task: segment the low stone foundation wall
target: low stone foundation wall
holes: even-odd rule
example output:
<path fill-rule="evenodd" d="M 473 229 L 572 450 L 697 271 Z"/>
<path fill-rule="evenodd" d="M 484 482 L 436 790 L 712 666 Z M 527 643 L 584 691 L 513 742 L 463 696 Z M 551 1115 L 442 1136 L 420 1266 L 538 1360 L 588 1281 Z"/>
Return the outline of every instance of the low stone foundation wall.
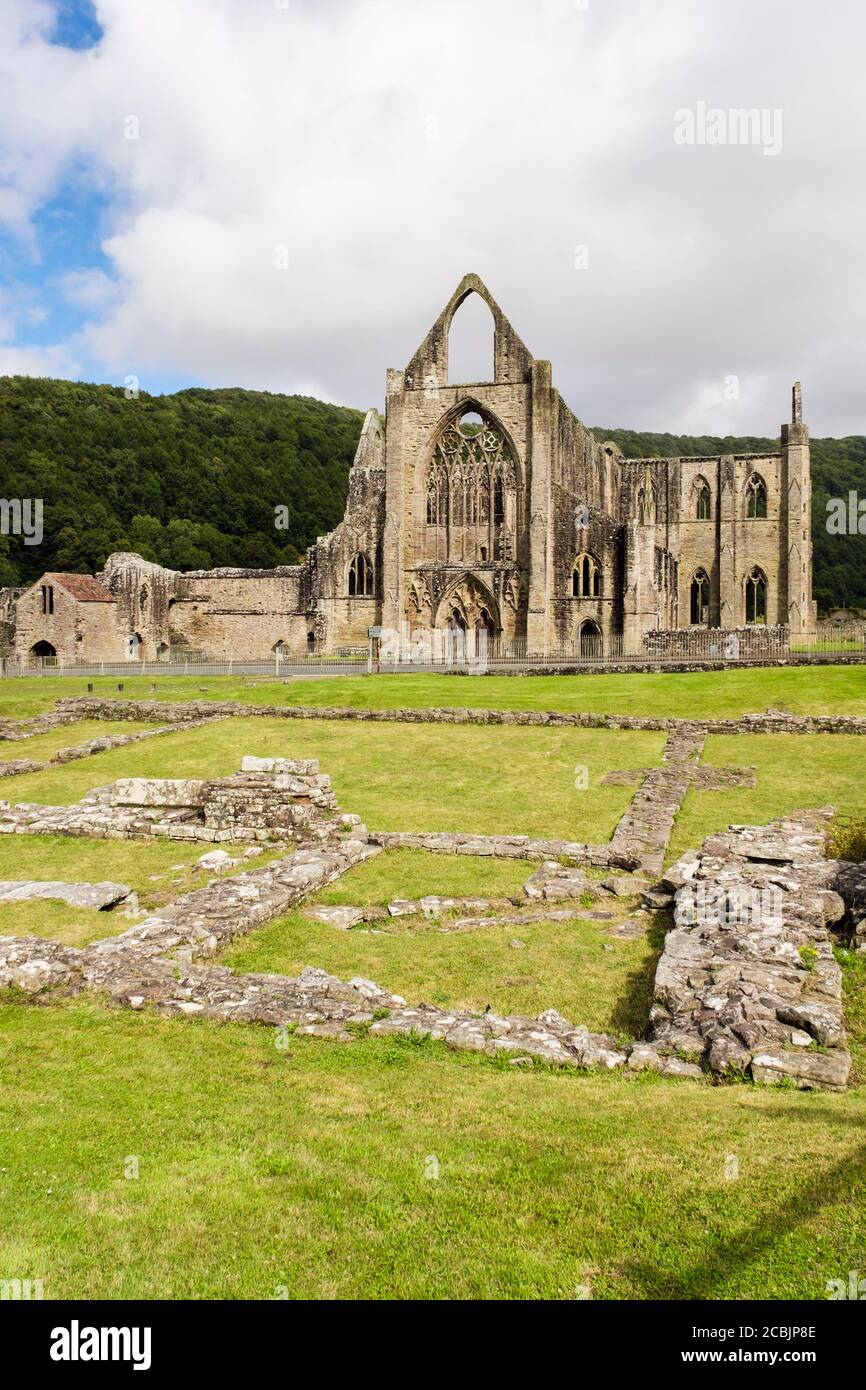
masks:
<path fill-rule="evenodd" d="M 566 859 L 576 864 L 632 869 L 638 866 L 638 856 L 610 845 L 591 845 L 551 838 L 538 838 L 520 835 L 479 835 L 468 832 L 402 832 L 370 831 L 370 840 L 381 847 L 419 849 L 442 854 L 454 854 L 527 860 L 552 859 Z"/>
<path fill-rule="evenodd" d="M 362 722 L 564 727 L 599 729 L 668 731 L 685 727 L 707 734 L 768 733 L 835 733 L 866 734 L 866 716 L 834 714 L 830 715 L 797 715 L 782 711 L 748 714 L 735 719 L 704 720 L 669 717 L 632 716 L 578 712 L 507 710 L 468 707 L 376 709 L 306 706 L 250 706 L 237 701 L 189 702 L 128 701 L 86 697 L 71 697 L 57 702 L 78 719 L 157 721 L 180 726 L 214 716 L 300 720 L 357 721 Z"/>
<path fill-rule="evenodd" d="M 765 626 L 756 625 L 732 629 L 712 628 L 647 631 L 643 635 L 643 647 L 648 657 L 659 659 L 671 658 L 689 662 L 708 660 L 712 661 L 737 662 L 742 658 L 787 659 L 789 652 L 789 628 L 785 626 Z"/>

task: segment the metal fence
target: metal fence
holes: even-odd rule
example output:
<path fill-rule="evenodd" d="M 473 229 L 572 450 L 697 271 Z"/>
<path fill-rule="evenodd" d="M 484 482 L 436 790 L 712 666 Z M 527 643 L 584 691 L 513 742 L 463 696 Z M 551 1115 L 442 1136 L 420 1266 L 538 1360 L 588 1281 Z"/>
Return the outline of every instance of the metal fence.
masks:
<path fill-rule="evenodd" d="M 200 654 L 150 661 L 134 659 L 112 662 L 68 662 L 58 657 L 20 661 L 12 658 L 0 659 L 0 676 L 8 678 L 28 676 L 132 677 L 229 676 L 275 679 L 325 675 L 356 675 L 368 672 L 401 673 L 424 671 L 477 672 L 560 668 L 574 671 L 626 667 L 657 668 L 706 663 L 730 665 L 788 660 L 826 662 L 835 656 L 866 660 L 864 630 L 826 629 L 809 634 L 790 634 L 785 628 L 760 631 L 686 631 L 647 634 L 638 646 L 631 646 L 621 637 L 604 640 L 596 635 L 565 646 L 533 648 L 523 639 L 507 641 L 477 631 L 436 633 L 437 641 L 410 639 L 374 640 L 368 649 L 355 648 L 329 655 L 279 656 L 258 660 L 219 659 Z"/>

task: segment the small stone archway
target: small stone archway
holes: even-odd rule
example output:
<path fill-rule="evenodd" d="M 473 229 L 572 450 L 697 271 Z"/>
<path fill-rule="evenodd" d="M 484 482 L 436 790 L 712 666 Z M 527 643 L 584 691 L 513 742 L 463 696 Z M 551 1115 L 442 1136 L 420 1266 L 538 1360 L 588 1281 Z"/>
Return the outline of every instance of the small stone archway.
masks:
<path fill-rule="evenodd" d="M 129 660 L 139 660 L 143 659 L 143 645 L 141 637 L 139 633 L 135 632 L 128 635 L 126 639 L 126 658 Z"/>
<path fill-rule="evenodd" d="M 30 659 L 33 663 L 47 659 L 51 659 L 56 658 L 57 654 L 55 647 L 49 642 L 44 640 L 40 640 L 31 647 L 29 654 Z"/>

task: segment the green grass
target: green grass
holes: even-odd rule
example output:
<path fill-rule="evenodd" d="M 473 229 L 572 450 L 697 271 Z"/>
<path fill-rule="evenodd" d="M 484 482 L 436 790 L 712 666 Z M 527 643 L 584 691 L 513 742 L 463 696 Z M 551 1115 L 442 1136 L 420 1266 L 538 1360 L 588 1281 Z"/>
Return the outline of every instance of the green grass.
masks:
<path fill-rule="evenodd" d="M 84 761 L 16 777 L 7 799 L 52 804 L 70 804 L 90 789 L 123 776 L 181 777 L 224 776 L 239 769 L 243 753 L 320 758 L 322 770 L 330 774 L 342 810 L 359 813 L 371 828 L 386 830 L 465 830 L 480 833 L 508 832 L 605 842 L 631 800 L 632 788 L 599 785 L 605 770 L 658 764 L 664 744 L 663 733 L 538 728 L 380 724 L 365 725 L 333 721 L 288 721 L 262 718 L 229 720 L 98 754 Z M 575 768 L 582 765 L 589 769 L 589 788 L 576 788 Z"/>
<path fill-rule="evenodd" d="M 359 974 L 406 998 L 409 1003 L 428 1002 L 449 1009 L 482 1010 L 489 1004 L 495 1013 L 534 1016 L 552 1006 L 574 1021 L 619 1036 L 638 1036 L 646 1026 L 651 987 L 658 951 L 647 939 L 607 940 L 604 923 L 579 920 L 485 926 L 467 933 L 442 933 L 434 921 L 408 925 L 404 920 L 375 924 L 387 930 L 381 935 L 358 930 L 342 931 L 313 920 L 296 911 L 260 929 L 233 946 L 222 959 L 236 970 L 297 975 L 305 965 L 317 965 L 345 980 Z M 510 945 L 515 938 L 525 944 L 521 949 Z"/>
<path fill-rule="evenodd" d="M 81 947 L 106 937 L 116 935 L 134 924 L 131 920 L 116 912 L 74 908 L 56 900 L 34 900 L 32 901 L 0 904 L 0 936 L 35 936 L 72 946 Z"/>
<path fill-rule="evenodd" d="M 370 1038 L 343 1045 L 295 1038 L 280 1052 L 270 1029 L 159 1019 L 78 1001 L 51 1009 L 13 1005 L 0 1009 L 0 1276 L 44 1278 L 46 1298 L 274 1298 L 285 1288 L 291 1298 L 573 1299 L 582 1284 L 598 1299 L 824 1299 L 826 1282 L 862 1265 L 864 1242 L 864 1095 L 833 1096 L 544 1071 L 522 1072 L 437 1046 Z M 724 1179 L 730 1154 L 740 1158 L 739 1181 Z M 135 1156 L 139 1178 L 125 1177 Z"/>
<path fill-rule="evenodd" d="M 124 692 L 119 696 L 117 678 L 29 677 L 0 681 L 0 715 L 21 717 L 49 708 L 58 697 L 87 694 L 87 683 L 93 683 L 96 694 L 124 698 L 181 700 L 234 699 L 256 704 L 327 705 L 364 708 L 460 706 L 537 710 L 587 711 L 654 716 L 674 714 L 684 717 L 731 717 L 779 706 L 800 713 L 866 713 L 866 666 L 817 666 L 733 669 L 715 672 L 542 676 L 490 676 L 394 675 L 287 679 L 282 681 L 235 677 L 124 677 Z"/>
<path fill-rule="evenodd" d="M 25 758 L 37 760 L 46 760 L 61 749 L 66 749 L 93 739 L 107 736 L 130 734 L 155 727 L 151 724 L 133 721 L 117 723 L 95 720 L 88 720 L 62 726 L 22 740 L 0 740 L 0 763 Z"/>
<path fill-rule="evenodd" d="M 866 959 L 848 948 L 837 948 L 834 953 L 842 969 L 845 1022 L 853 1064 L 849 1085 L 863 1087 L 866 1083 Z"/>
<path fill-rule="evenodd" d="M 109 880 L 129 885 L 139 896 L 142 908 L 158 908 L 177 896 L 204 886 L 213 874 L 193 868 L 196 859 L 209 847 L 199 843 L 187 845 L 181 842 L 100 840 L 80 837 L 49 835 L 0 835 L 0 880 L 57 880 L 71 882 L 94 882 Z M 37 935 L 76 946 L 127 930 L 133 923 L 120 913 L 71 908 L 60 902 L 35 900 L 0 904 L 0 935 Z M 274 850 L 268 851 L 243 866 L 255 869 L 274 857 Z M 232 851 L 240 855 L 245 846 L 240 844 Z"/>
<path fill-rule="evenodd" d="M 674 859 L 686 849 L 699 847 L 707 835 L 734 823 L 763 823 L 800 809 L 830 805 L 846 816 L 861 815 L 866 811 L 866 741 L 858 735 L 743 735 L 708 736 L 704 746 L 702 764 L 714 766 L 736 765 L 756 767 L 756 788 L 734 788 L 719 792 L 689 790 L 679 812 L 668 851 L 668 860 Z"/>
<path fill-rule="evenodd" d="M 828 844 L 828 853 L 833 857 L 861 864 L 866 858 L 866 816 L 858 807 L 858 812 L 853 815 L 841 813 L 832 824 Z"/>
<path fill-rule="evenodd" d="M 321 892 L 314 901 L 331 905 L 382 906 L 397 898 L 417 898 L 431 894 L 458 897 L 515 897 L 523 899 L 523 884 L 538 865 L 521 860 L 438 854 L 420 850 L 394 849 L 383 852 L 352 869 Z"/>
<path fill-rule="evenodd" d="M 96 1000 L 0 1002 L 0 1278 L 43 1278 L 46 1298 L 273 1298 L 285 1287 L 291 1298 L 570 1299 L 585 1285 L 597 1299 L 824 1299 L 827 1282 L 862 1266 L 866 1241 L 866 961 L 840 950 L 855 1085 L 845 1096 L 515 1067 L 410 1039 L 360 1037 L 348 1045 L 294 1037 L 282 1052 L 269 1028 L 183 1021 L 109 1009 Z M 308 723 L 258 719 L 182 732 L 4 783 L 3 796 L 64 802 L 120 775 L 217 775 L 235 770 L 244 751 L 320 757 L 343 806 L 380 828 L 505 830 L 604 841 L 634 789 L 600 787 L 603 770 L 658 763 L 663 735 L 562 730 Z M 534 1014 L 551 1005 L 579 1023 L 634 1036 L 645 1023 L 658 936 L 628 942 L 605 937 L 606 924 L 584 920 L 441 934 L 430 924 L 393 921 L 386 936 L 337 931 L 295 912 L 237 941 L 226 958 L 234 968 L 295 973 L 304 963 L 370 977 L 412 1000 Z M 503 679 L 387 678 L 250 687 L 249 699 L 364 699 L 399 704 L 519 702 L 538 708 L 603 707 L 645 713 L 736 713 L 779 705 L 866 711 L 865 672 L 824 668 L 682 676 Z M 689 793 L 674 830 L 673 854 L 732 821 L 763 821 L 801 806 L 834 803 L 849 818 L 863 817 L 864 744 L 854 736 L 709 737 L 704 762 L 757 766 L 757 788 Z M 192 862 L 201 850 L 180 844 L 0 836 L 0 877 L 118 878 L 157 903 L 203 880 L 171 865 Z M 398 895 L 518 895 L 532 864 L 391 850 L 360 866 L 320 894 L 319 902 L 381 904 Z M 24 904 L 29 920 L 56 936 L 128 926 L 113 914 L 76 914 L 60 905 Z M 0 708 L 26 685 L 61 693 L 55 680 L 0 682 Z M 222 682 L 192 678 L 187 693 L 223 693 Z M 590 766 L 590 790 L 573 787 L 578 764 Z M 740 1159 L 739 1181 L 724 1178 L 731 1154 Z M 131 1155 L 139 1161 L 138 1179 L 124 1177 Z"/>

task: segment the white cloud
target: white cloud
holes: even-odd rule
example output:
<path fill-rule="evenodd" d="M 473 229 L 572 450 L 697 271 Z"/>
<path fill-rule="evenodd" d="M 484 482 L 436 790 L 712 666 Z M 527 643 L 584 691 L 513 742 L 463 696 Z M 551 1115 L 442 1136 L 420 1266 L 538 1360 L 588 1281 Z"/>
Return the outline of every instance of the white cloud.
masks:
<path fill-rule="evenodd" d="M 0 215 L 20 232 L 75 158 L 93 169 L 115 196 L 114 228 L 105 245 L 120 292 L 96 278 L 67 278 L 64 292 L 93 315 L 80 345 L 103 372 L 157 374 L 310 393 L 359 405 L 382 401 L 385 366 L 404 364 L 466 269 L 480 272 L 534 354 L 552 359 L 555 380 L 574 409 L 591 424 L 772 434 L 786 413 L 790 382 L 803 378 L 808 417 L 817 432 L 863 430 L 861 371 L 866 280 L 861 269 L 864 220 L 862 54 L 866 17 L 854 6 L 816 8 L 805 0 L 727 0 L 591 1 L 586 12 L 562 0 L 446 0 L 424 8 L 386 0 L 336 0 L 332 3 L 175 0 L 97 0 L 105 35 L 97 50 L 74 54 L 46 43 L 48 7 L 30 0 L 5 0 L 0 32 Z M 682 147 L 673 143 L 674 112 L 700 102 L 722 107 L 779 107 L 784 113 L 784 149 L 771 160 L 754 147 Z M 744 385 L 737 402 L 720 398 L 720 383 L 733 372 Z M 588 246 L 588 269 L 573 268 L 577 244 Z M 139 122 L 139 139 L 126 139 L 131 115 Z"/>

